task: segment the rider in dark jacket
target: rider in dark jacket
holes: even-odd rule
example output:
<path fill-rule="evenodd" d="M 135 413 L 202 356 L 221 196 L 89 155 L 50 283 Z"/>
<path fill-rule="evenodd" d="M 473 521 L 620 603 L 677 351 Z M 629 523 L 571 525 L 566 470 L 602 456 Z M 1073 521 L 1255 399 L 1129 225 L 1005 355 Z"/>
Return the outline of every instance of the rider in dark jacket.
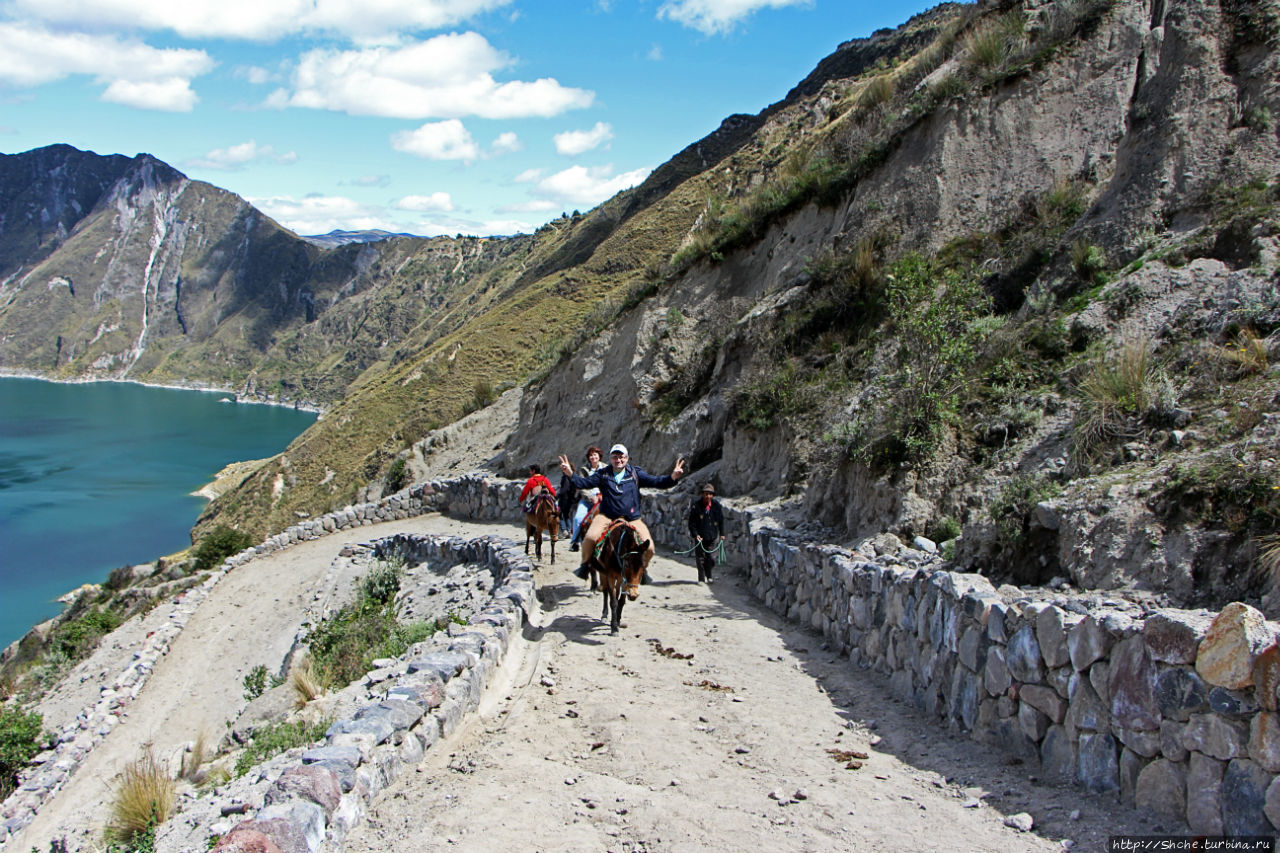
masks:
<path fill-rule="evenodd" d="M 677 461 L 670 475 L 661 477 L 649 474 L 640 468 L 629 464 L 629 455 L 625 446 L 616 443 L 610 450 L 610 467 L 598 469 L 589 476 L 572 476 L 571 481 L 576 488 L 599 488 L 601 492 L 601 506 L 583 538 L 582 561 L 584 565 L 592 556 L 596 543 L 610 522 L 616 519 L 623 519 L 631 523 L 640 539 L 648 542 L 648 554 L 651 559 L 654 552 L 652 537 L 640 516 L 639 507 L 640 487 L 667 488 L 673 487 L 684 472 L 682 458 Z M 561 470 L 563 474 L 572 474 L 572 468 L 566 456 L 560 456 Z"/>

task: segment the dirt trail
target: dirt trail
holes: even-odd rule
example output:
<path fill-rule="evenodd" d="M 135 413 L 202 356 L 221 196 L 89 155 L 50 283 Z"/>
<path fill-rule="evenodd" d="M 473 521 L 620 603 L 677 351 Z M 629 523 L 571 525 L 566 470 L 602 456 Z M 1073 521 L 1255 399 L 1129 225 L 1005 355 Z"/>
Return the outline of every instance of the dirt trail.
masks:
<path fill-rule="evenodd" d="M 226 575 L 213 589 L 158 663 L 141 693 L 127 708 L 121 723 L 96 747 L 54 797 L 44 804 L 33 822 L 4 846 L 7 851 L 48 850 L 51 840 L 66 838 L 69 850 L 99 850 L 102 827 L 108 822 L 112 780 L 150 744 L 156 756 L 166 759 L 203 731 L 212 745 L 245 705 L 243 679 L 250 669 L 262 663 L 274 671 L 282 664 L 316 599 L 341 601 L 353 591 L 352 578 L 328 577 L 330 566 L 344 544 L 367 541 L 404 532 L 477 535 L 491 533 L 512 536 L 512 526 L 467 525 L 434 514 L 408 520 L 361 527 L 300 544 L 252 561 Z M 133 620 L 106 640 L 92 658 L 77 668 L 41 706 L 47 720 L 68 720 L 97 698 L 99 684 L 109 684 L 131 659 L 135 645 L 152 625 L 145 620 Z"/>
<path fill-rule="evenodd" d="M 561 551 L 559 566 L 537 569 L 541 606 L 487 693 L 482 710 L 384 793 L 347 841 L 348 851 L 521 850 L 738 850 L 763 842 L 770 851 L 889 850 L 1055 850 L 1068 837 L 1082 850 L 1102 849 L 1108 834 L 1146 830 L 1136 813 L 1074 790 L 1039 786 L 1026 781 L 1033 770 L 937 729 L 939 724 L 890 699 L 882 679 L 822 649 L 822 637 L 786 624 L 744 592 L 739 575 L 724 571 L 712 586 L 696 584 L 692 565 L 661 556 L 651 568 L 656 579 L 624 613 L 625 630 L 615 638 L 599 620 L 600 600 L 567 571 L 578 557 Z M 279 665 L 314 600 L 350 588 L 350 579 L 327 576 L 342 545 L 407 532 L 522 537 L 515 525 L 480 525 L 427 516 L 339 533 L 252 562 L 226 576 L 192 617 L 120 723 L 8 849 L 45 851 L 56 838 L 66 838 L 69 850 L 97 850 L 107 816 L 108 782 L 150 742 L 163 758 L 204 730 L 216 738 L 244 705 L 242 678 L 255 664 Z M 101 672 L 117 673 L 128 660 L 128 644 L 107 643 L 90 664 Z M 1002 825 L 1005 815 L 1024 811 L 1034 815 L 1037 829 L 1028 835 Z M 63 697 L 69 705 L 81 701 L 91 679 Z"/>
<path fill-rule="evenodd" d="M 512 653 L 478 714 L 386 791 L 346 843 L 348 853 L 450 850 L 740 851 L 758 845 L 769 851 L 905 850 L 977 851 L 1060 850 L 1066 837 L 1080 850 L 1103 850 L 1108 834 L 1152 832 L 1134 812 L 1075 790 L 1042 786 L 1026 781 L 1034 770 L 939 730 L 938 724 L 890 698 L 881 677 L 849 668 L 848 662 L 822 649 L 822 637 L 787 624 L 760 606 L 742 589 L 740 576 L 726 572 L 710 586 L 697 584 L 689 564 L 660 557 L 652 566 L 656 582 L 623 612 L 626 628 L 615 638 L 599 620 L 600 601 L 562 568 L 541 567 L 537 573 L 542 609 Z M 1028 834 L 1003 825 L 1006 815 L 1030 812 L 1037 828 Z"/>

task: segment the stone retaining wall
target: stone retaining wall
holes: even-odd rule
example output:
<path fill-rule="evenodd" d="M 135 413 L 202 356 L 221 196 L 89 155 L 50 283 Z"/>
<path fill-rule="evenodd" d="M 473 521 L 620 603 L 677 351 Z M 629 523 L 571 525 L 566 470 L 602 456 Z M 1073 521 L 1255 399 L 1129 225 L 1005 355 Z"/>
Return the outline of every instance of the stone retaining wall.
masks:
<path fill-rule="evenodd" d="M 485 565 L 498 581 L 487 605 L 464 625 L 455 625 L 413 648 L 401 659 L 384 661 L 357 686 L 365 701 L 329 727 L 323 746 L 291 751 L 257 767 L 244 782 L 232 783 L 214 795 L 200 798 L 160 828 L 154 849 L 159 853 L 209 849 L 209 839 L 217 839 L 216 851 L 280 850 L 284 853 L 312 853 L 341 850 L 346 834 L 360 821 L 373 799 L 404 771 L 419 763 L 427 749 L 456 729 L 464 715 L 478 706 L 486 686 L 522 627 L 534 595 L 532 564 L 513 543 L 493 538 L 468 539 L 399 535 L 371 544 L 378 557 L 397 555 L 411 564 L 427 563 L 439 572 L 459 563 Z"/>

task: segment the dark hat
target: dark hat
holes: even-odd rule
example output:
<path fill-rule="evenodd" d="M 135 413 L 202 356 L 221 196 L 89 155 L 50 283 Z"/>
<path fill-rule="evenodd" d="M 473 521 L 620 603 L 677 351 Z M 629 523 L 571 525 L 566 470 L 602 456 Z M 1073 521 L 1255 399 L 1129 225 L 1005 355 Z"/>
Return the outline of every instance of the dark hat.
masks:
<path fill-rule="evenodd" d="M 715 494 L 715 489 L 713 483 L 707 482 L 701 488 L 700 492 L 706 494 L 704 493 L 708 493 Z"/>

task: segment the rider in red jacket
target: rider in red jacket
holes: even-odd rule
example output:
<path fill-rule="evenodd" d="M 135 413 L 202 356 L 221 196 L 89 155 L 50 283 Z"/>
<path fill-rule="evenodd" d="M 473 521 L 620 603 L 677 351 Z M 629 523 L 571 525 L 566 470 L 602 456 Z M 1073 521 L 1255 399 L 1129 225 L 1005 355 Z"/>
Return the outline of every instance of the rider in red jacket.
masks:
<path fill-rule="evenodd" d="M 526 499 L 532 495 L 536 496 L 540 487 L 553 497 L 557 494 L 555 489 L 548 478 L 542 474 L 540 466 L 536 464 L 531 464 L 528 469 L 530 475 L 526 482 L 519 499 L 526 512 L 531 511 L 531 507 L 526 503 Z"/>

